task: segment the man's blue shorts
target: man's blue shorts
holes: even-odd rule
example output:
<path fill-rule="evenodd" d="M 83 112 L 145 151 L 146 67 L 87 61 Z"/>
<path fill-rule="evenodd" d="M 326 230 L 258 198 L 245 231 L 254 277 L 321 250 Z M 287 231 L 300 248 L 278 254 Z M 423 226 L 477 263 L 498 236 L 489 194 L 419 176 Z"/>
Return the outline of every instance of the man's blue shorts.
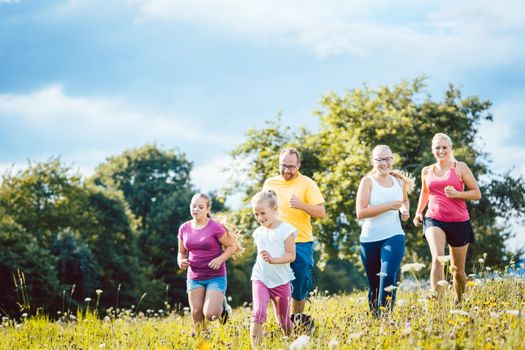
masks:
<path fill-rule="evenodd" d="M 292 298 L 299 301 L 305 300 L 313 285 L 312 272 L 313 262 L 314 264 L 313 255 L 313 242 L 301 242 L 296 244 L 296 258 L 294 262 L 290 264 L 291 267 L 294 273 L 295 279 L 291 281 L 292 287 Z"/>
<path fill-rule="evenodd" d="M 201 280 L 187 279 L 187 292 L 188 292 L 194 289 L 201 288 L 205 288 L 206 291 L 211 290 L 218 291 L 225 294 L 227 286 L 227 276 L 219 276 L 211 279 Z"/>

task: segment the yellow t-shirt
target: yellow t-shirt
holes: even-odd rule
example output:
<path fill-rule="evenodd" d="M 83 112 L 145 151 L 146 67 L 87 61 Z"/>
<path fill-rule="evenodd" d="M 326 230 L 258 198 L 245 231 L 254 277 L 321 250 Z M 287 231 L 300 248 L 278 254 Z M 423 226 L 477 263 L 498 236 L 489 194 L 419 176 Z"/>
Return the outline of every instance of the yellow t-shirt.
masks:
<path fill-rule="evenodd" d="M 295 179 L 288 181 L 284 179 L 281 175 L 269 178 L 265 182 L 263 186 L 263 190 L 272 189 L 277 193 L 279 214 L 279 219 L 292 225 L 298 230 L 298 234 L 296 238 L 296 242 L 308 242 L 313 241 L 312 227 L 311 222 L 311 216 L 303 210 L 291 208 L 288 202 L 291 195 L 294 194 L 303 202 L 310 205 L 316 205 L 324 203 L 322 195 L 316 183 L 310 178 L 299 173 Z"/>

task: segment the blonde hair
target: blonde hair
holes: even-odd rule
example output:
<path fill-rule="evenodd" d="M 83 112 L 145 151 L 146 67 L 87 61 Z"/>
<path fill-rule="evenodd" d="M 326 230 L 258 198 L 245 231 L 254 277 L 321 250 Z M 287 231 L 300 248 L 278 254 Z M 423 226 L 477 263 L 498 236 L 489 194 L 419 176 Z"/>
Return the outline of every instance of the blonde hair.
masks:
<path fill-rule="evenodd" d="M 259 203 L 264 202 L 268 203 L 271 208 L 276 208 L 278 205 L 277 195 L 275 191 L 272 189 L 267 189 L 269 190 L 264 190 L 256 193 L 252 198 L 251 203 L 252 203 L 252 207 Z"/>
<path fill-rule="evenodd" d="M 212 219 L 222 225 L 225 229 L 227 235 L 233 239 L 235 248 L 234 257 L 241 255 L 245 250 L 245 249 L 241 241 L 241 236 L 239 228 L 233 223 L 231 221 L 228 215 L 224 213 L 218 214 L 217 217 L 212 218 L 211 213 L 208 213 L 208 218 Z M 207 208 L 211 211 L 212 204 L 211 200 L 209 196 L 203 193 L 196 193 L 192 198 L 192 202 L 197 199 L 200 198 L 204 199 L 207 203 Z"/>
<path fill-rule="evenodd" d="M 444 140 L 448 142 L 450 146 L 450 153 L 452 161 L 457 161 L 453 153 L 453 143 L 451 139 L 447 134 L 443 133 L 437 133 L 433 136 L 432 141 L 432 145 L 440 140 Z"/>
<path fill-rule="evenodd" d="M 451 148 L 453 144 L 451 139 L 447 134 L 443 133 L 437 133 L 433 136 L 432 140 L 432 144 L 440 140 L 445 140 L 450 143 Z"/>
<path fill-rule="evenodd" d="M 408 193 L 412 192 L 415 187 L 415 180 L 412 174 L 396 169 L 392 169 L 389 174 L 399 179 Z M 392 153 L 391 148 L 387 145 L 382 144 L 374 147 L 372 151 L 372 155 L 381 151 L 386 150 Z M 368 173 L 368 174 L 372 174 L 373 170 Z M 375 169 L 375 164 L 374 167 Z"/>

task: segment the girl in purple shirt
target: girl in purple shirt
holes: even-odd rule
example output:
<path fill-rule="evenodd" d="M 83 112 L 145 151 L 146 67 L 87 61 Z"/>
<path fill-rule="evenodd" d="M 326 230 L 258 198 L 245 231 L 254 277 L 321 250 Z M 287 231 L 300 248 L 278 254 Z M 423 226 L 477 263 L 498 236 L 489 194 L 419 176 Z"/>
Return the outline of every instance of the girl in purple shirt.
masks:
<path fill-rule="evenodd" d="M 183 270 L 188 269 L 187 278 L 187 290 L 195 331 L 206 330 L 205 319 L 212 321 L 218 319 L 225 323 L 232 309 L 227 303 L 225 295 L 227 285 L 225 261 L 229 259 L 240 247 L 237 241 L 223 225 L 211 219 L 210 213 L 211 207 L 210 199 L 206 194 L 199 193 L 193 196 L 190 205 L 190 212 L 193 219 L 182 224 L 179 228 L 178 238 L 179 246 L 177 259 L 179 267 Z"/>

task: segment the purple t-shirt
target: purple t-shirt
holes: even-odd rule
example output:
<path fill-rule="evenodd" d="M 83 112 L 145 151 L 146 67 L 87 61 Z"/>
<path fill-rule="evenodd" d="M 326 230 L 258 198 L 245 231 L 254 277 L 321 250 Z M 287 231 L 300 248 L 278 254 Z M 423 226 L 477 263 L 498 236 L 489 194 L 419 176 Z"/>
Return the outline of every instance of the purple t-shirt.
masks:
<path fill-rule="evenodd" d="M 226 232 L 224 226 L 210 219 L 208 223 L 205 227 L 198 229 L 192 228 L 191 221 L 187 221 L 179 227 L 178 238 L 183 241 L 184 247 L 189 251 L 189 265 L 187 278 L 195 280 L 205 280 L 226 275 L 226 267 L 224 263 L 216 270 L 211 269 L 208 265 L 210 261 L 222 254 L 223 250 L 219 240 Z"/>

